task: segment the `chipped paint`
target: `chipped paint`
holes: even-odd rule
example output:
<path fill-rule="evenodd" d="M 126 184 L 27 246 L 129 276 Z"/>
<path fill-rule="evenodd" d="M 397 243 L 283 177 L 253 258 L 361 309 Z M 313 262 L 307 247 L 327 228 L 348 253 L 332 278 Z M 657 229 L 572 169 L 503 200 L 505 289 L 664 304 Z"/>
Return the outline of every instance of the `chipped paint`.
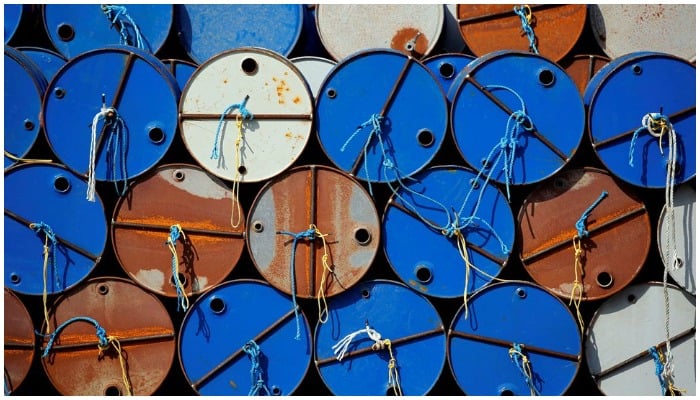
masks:
<path fill-rule="evenodd" d="M 155 268 L 153 269 L 143 269 L 138 271 L 135 275 L 136 280 L 143 283 L 149 287 L 162 291 L 164 287 L 166 281 L 164 273 L 160 270 Z"/>

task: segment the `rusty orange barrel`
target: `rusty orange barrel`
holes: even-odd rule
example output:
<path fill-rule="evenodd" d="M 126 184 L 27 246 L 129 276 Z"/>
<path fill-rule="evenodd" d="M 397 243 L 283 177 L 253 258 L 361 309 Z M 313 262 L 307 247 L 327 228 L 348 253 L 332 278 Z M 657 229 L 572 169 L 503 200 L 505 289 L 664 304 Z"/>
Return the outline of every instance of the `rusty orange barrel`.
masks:
<path fill-rule="evenodd" d="M 5 396 L 11 395 L 22 383 L 28 375 L 31 366 L 35 351 L 35 341 L 34 328 L 31 317 L 28 312 L 25 306 L 16 294 L 5 288 L 4 303 L 4 370 Z"/>
<path fill-rule="evenodd" d="M 526 51 L 530 50 L 530 41 L 524 31 L 520 16 L 515 11 L 516 5 L 500 4 L 479 5 L 475 4 L 459 4 L 457 11 L 457 20 L 464 40 L 471 51 L 478 57 L 497 50 L 513 50 Z M 570 52 L 581 36 L 586 22 L 587 8 L 586 4 L 571 4 L 565 5 L 544 4 L 525 6 L 523 14 L 527 15 L 529 10 L 530 19 L 529 26 L 533 33 L 536 41 L 536 48 L 539 54 L 555 62 L 559 61 Z"/>
<path fill-rule="evenodd" d="M 232 192 L 224 182 L 197 166 L 186 164 L 167 164 L 159 167 L 132 184 L 126 196 L 122 197 L 116 205 L 111 224 L 111 232 L 114 249 L 120 264 L 129 277 L 141 286 L 157 294 L 172 297 L 178 297 L 178 288 L 176 277 L 182 283 L 187 296 L 201 292 L 223 281 L 236 265 L 243 251 L 244 245 L 245 216 L 239 203 L 232 200 Z M 167 242 L 170 237 L 172 227 L 181 228 L 173 243 L 177 256 L 177 268 L 173 269 L 173 254 Z"/>
<path fill-rule="evenodd" d="M 576 279 L 583 286 L 581 300 L 595 300 L 608 297 L 621 290 L 635 278 L 643 266 L 651 245 L 651 229 L 650 218 L 643 202 L 625 187 L 621 186 L 605 171 L 592 168 L 570 170 L 562 173 L 533 190 L 523 203 L 518 216 L 518 237 L 521 261 L 534 281 L 560 297 L 571 298 Z M 576 273 L 574 237 L 579 235 L 576 222 L 592 207 L 582 226 L 589 236 L 580 238 L 580 268 Z"/>
<path fill-rule="evenodd" d="M 608 57 L 590 54 L 578 54 L 573 56 L 568 56 L 559 62 L 560 66 L 565 70 L 575 83 L 578 88 L 580 93 L 583 95 L 588 84 L 592 77 L 606 64 L 611 61 Z"/>
<path fill-rule="evenodd" d="M 370 267 L 380 244 L 380 223 L 374 203 L 365 189 L 353 178 L 336 169 L 320 165 L 309 165 L 295 168 L 264 186 L 256 197 L 249 213 L 246 239 L 251 257 L 264 279 L 282 292 L 305 298 L 316 298 L 321 287 L 326 296 L 333 296 L 351 287 L 363 277 Z M 308 232 L 314 225 L 317 230 Z"/>
<path fill-rule="evenodd" d="M 151 395 L 158 389 L 168 374 L 175 354 L 175 330 L 167 311 L 155 295 L 146 292 L 128 280 L 114 277 L 102 277 L 92 279 L 57 300 L 50 313 L 50 327 L 54 337 L 45 337 L 42 344 L 42 365 L 47 376 L 55 388 L 63 395 L 76 396 L 89 395 L 94 396 L 131 394 L 141 396 Z M 100 349 L 100 331 L 101 327 L 103 338 L 117 338 Z M 48 349 L 49 339 L 55 339 Z M 122 349 L 120 358 L 117 347 Z"/>

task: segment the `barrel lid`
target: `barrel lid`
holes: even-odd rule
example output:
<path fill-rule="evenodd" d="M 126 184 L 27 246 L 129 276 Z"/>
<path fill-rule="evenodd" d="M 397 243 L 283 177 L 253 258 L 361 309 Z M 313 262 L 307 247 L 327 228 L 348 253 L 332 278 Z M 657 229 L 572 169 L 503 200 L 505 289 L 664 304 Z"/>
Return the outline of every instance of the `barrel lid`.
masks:
<path fill-rule="evenodd" d="M 61 54 L 51 50 L 39 47 L 27 46 L 17 47 L 17 49 L 34 61 L 42 72 L 47 81 L 50 82 L 59 70 L 68 60 Z"/>
<path fill-rule="evenodd" d="M 435 166 L 421 172 L 390 198 L 384 211 L 382 225 L 383 248 L 390 265 L 399 278 L 411 288 L 425 295 L 443 298 L 456 298 L 462 296 L 466 290 L 471 293 L 490 283 L 505 265 L 513 248 L 515 232 L 514 220 L 507 199 L 493 183 L 486 183 L 483 176 L 478 176 L 472 169 L 456 166 Z M 461 255 L 459 237 L 456 231 L 449 231 L 459 226 L 459 233 L 464 239 L 469 261 L 474 268 L 470 268 L 467 278 L 465 261 Z"/>
<path fill-rule="evenodd" d="M 163 157 L 173 141 L 177 126 L 177 103 L 180 93 L 177 83 L 161 61 L 150 54 L 131 46 L 113 46 L 87 52 L 69 60 L 59 71 L 49 86 L 44 100 L 42 118 L 49 145 L 59 159 L 69 168 L 79 174 L 89 174 L 92 151 L 92 123 L 104 107 L 115 109 L 118 118 L 112 117 L 105 125 L 104 118 L 98 118 L 95 133 L 95 180 L 118 182 L 139 176 L 154 166 Z"/>
<path fill-rule="evenodd" d="M 363 180 L 371 182 L 390 182 L 413 175 L 429 163 L 440 147 L 446 134 L 447 124 L 447 111 L 446 100 L 436 79 L 425 66 L 413 58 L 392 50 L 374 49 L 356 53 L 337 64 L 324 81 L 316 106 L 316 126 L 321 147 L 332 162 L 340 169 Z M 376 120 L 382 133 L 375 134 L 377 128 L 372 126 Z"/>
<path fill-rule="evenodd" d="M 263 369 L 263 378 L 270 394 L 288 396 L 294 392 L 305 376 L 310 364 L 312 343 L 310 328 L 302 310 L 298 310 L 300 321 L 300 339 L 295 341 L 295 312 L 288 297 L 262 281 L 242 279 L 222 283 L 209 290 L 196 301 L 188 311 L 180 329 L 178 352 L 182 369 L 187 380 L 198 394 L 208 396 L 221 395 L 246 396 L 251 389 L 251 360 L 242 347 L 253 341 L 259 348 L 260 355 L 258 360 Z"/>
<path fill-rule="evenodd" d="M 27 5 L 17 4 L 3 4 L 4 12 L 4 43 L 7 44 L 12 40 L 20 25 L 21 19 L 22 21 L 22 16 L 26 14 Z"/>
<path fill-rule="evenodd" d="M 493 168 L 490 178 L 499 182 L 520 185 L 541 181 L 559 171 L 572 157 L 578 147 L 583 135 L 585 115 L 581 97 L 575 84 L 562 68 L 542 56 L 524 52 L 498 51 L 478 58 L 467 66 L 455 80 L 448 95 L 452 102 L 451 120 L 454 138 L 458 149 L 469 165 L 476 169 L 481 169 L 485 163 L 488 169 Z M 516 118 L 522 119 L 524 125 L 516 122 Z M 509 150 L 515 142 L 515 152 Z M 513 170 L 509 180 L 507 170 Z M 524 111 L 528 118 L 519 115 Z M 481 140 L 473 140 L 476 134 Z"/>
<path fill-rule="evenodd" d="M 668 284 L 668 295 L 670 318 L 666 323 L 663 283 L 651 282 L 631 285 L 602 303 L 596 311 L 587 330 L 584 344 L 587 364 L 594 381 L 604 395 L 614 395 L 659 396 L 661 391 L 659 381 L 655 373 L 657 367 L 649 350 L 654 347 L 665 354 L 666 330 L 665 326 L 667 322 L 674 361 L 674 385 L 678 388 L 686 390 L 683 395 L 695 396 L 695 319 L 696 313 L 694 297 L 673 285 Z M 634 327 L 634 335 L 624 335 L 620 333 L 630 329 Z"/>
<path fill-rule="evenodd" d="M 378 279 L 363 282 L 329 301 L 330 315 L 327 322 L 317 324 L 315 332 L 315 362 L 322 380 L 334 395 L 355 396 L 379 396 L 399 394 L 414 396 L 426 395 L 439 379 L 445 361 L 446 347 L 445 329 L 437 311 L 427 298 L 397 282 Z M 394 365 L 398 373 L 398 385 L 393 385 L 388 376 L 390 358 L 395 360 Z M 390 345 L 385 343 L 375 344 L 368 332 L 379 335 L 378 340 L 390 340 Z M 349 342 L 345 352 L 340 351 L 343 341 Z M 342 352 L 343 358 L 337 358 Z"/>
<path fill-rule="evenodd" d="M 260 47 L 287 56 L 292 52 L 302 32 L 304 16 L 303 4 L 177 4 L 176 8 L 178 37 L 183 47 L 193 61 L 199 64 L 218 54 L 227 50 L 242 47 Z"/>
<path fill-rule="evenodd" d="M 587 86 L 594 75 L 605 65 L 610 62 L 609 58 L 604 56 L 592 54 L 577 54 L 570 56 L 568 56 L 559 62 L 559 64 L 575 82 L 582 97 L 585 92 Z"/>
<path fill-rule="evenodd" d="M 313 97 L 304 78 L 293 63 L 278 53 L 266 49 L 249 47 L 230 50 L 211 58 L 199 66 L 186 85 L 180 103 L 180 127 L 185 146 L 200 165 L 211 173 L 223 179 L 239 182 L 258 182 L 276 176 L 291 166 L 301 154 L 311 134 L 313 115 Z M 242 119 L 240 133 L 234 121 L 242 115 L 250 117 Z M 224 122 L 220 123 L 225 113 Z"/>
<path fill-rule="evenodd" d="M 44 291 L 44 261 L 43 248 L 46 241 L 44 231 L 37 232 L 29 225 L 45 223 L 55 236 L 57 243 L 55 247 L 48 241 L 52 261 L 47 264 L 46 294 L 62 293 L 86 278 L 100 260 L 106 244 L 107 232 L 104 207 L 98 195 L 94 203 L 85 200 L 87 185 L 83 178 L 74 174 L 62 165 L 46 163 L 19 164 L 5 171 L 4 181 L 5 197 L 5 216 L 4 221 L 5 233 L 12 238 L 12 245 L 5 248 L 5 286 L 17 292 L 32 295 L 41 295 Z M 39 231 L 41 225 L 35 227 Z"/>
<path fill-rule="evenodd" d="M 589 5 L 589 18 L 594 38 L 599 46 L 609 57 L 613 59 L 629 53 L 641 51 L 654 51 L 672 54 L 690 61 L 694 61 L 696 57 L 696 37 L 695 33 L 696 19 L 696 6 L 692 4 L 618 4 L 606 3 Z"/>
<path fill-rule="evenodd" d="M 446 96 L 452 84 L 459 74 L 459 72 L 471 62 L 475 60 L 475 57 L 466 54 L 458 53 L 444 53 L 426 58 L 422 63 L 430 70 L 440 83 Z"/>
<path fill-rule="evenodd" d="M 35 353 L 35 343 L 36 337 L 32 320 L 25 306 L 17 295 L 5 287 L 4 294 L 4 359 L 5 381 L 5 395 L 9 396 L 22 384 L 29 373 Z"/>
<path fill-rule="evenodd" d="M 669 274 L 678 285 L 692 295 L 696 295 L 696 194 L 695 185 L 690 182 L 677 186 L 674 190 L 673 216 L 668 208 L 662 208 L 657 227 L 657 241 L 661 258 L 664 265 L 668 270 Z M 677 259 L 674 266 L 672 262 L 674 244 L 673 239 L 675 239 L 675 244 Z"/>
<path fill-rule="evenodd" d="M 614 60 L 596 74 L 586 89 L 588 128 L 592 144 L 596 154 L 609 171 L 621 179 L 636 186 L 648 188 L 662 188 L 666 185 L 667 175 L 666 167 L 670 152 L 667 134 L 659 145 L 658 135 L 651 135 L 641 122 L 648 113 L 659 113 L 668 117 L 675 133 L 676 145 L 675 185 L 686 182 L 695 176 L 695 151 L 696 143 L 695 94 L 696 70 L 689 62 L 667 54 L 648 52 L 643 52 L 628 55 L 618 61 Z M 653 96 L 639 96 L 650 87 L 656 88 Z"/>
<path fill-rule="evenodd" d="M 559 396 L 565 393 L 576 376 L 582 357 L 581 335 L 574 319 L 566 305 L 559 299 L 538 286 L 525 281 L 507 281 L 493 284 L 478 291 L 469 300 L 467 318 L 463 306 L 457 311 L 448 334 L 448 358 L 453 375 L 458 384 L 467 395 L 531 395 L 531 390 L 517 363 L 523 361 L 512 353 L 518 350 L 514 345 L 519 345 L 520 351 L 528 360 L 534 387 L 540 395 Z"/>
<path fill-rule="evenodd" d="M 94 4 L 48 4 L 43 7 L 44 26 L 53 45 L 65 58 L 70 59 L 82 53 L 118 44 L 122 44 L 137 47 L 152 54 L 156 54 L 166 41 L 173 23 L 173 5 L 161 4 L 143 4 L 109 5 L 115 9 L 105 11 L 102 5 Z"/>
<path fill-rule="evenodd" d="M 323 44 L 333 58 L 339 61 L 359 51 L 366 49 L 390 48 L 420 59 L 432 51 L 440 36 L 445 18 L 442 4 L 335 4 L 327 3 L 317 5 L 316 16 L 317 28 Z"/>
<path fill-rule="evenodd" d="M 114 251 L 121 266 L 131 279 L 146 289 L 160 295 L 178 297 L 176 273 L 186 296 L 201 293 L 223 281 L 238 263 L 244 247 L 245 216 L 240 205 L 232 200 L 232 192 L 225 183 L 205 171 L 201 167 L 187 164 L 166 164 L 158 167 L 131 184 L 127 193 L 118 200 L 111 222 L 111 238 Z M 172 266 L 173 256 L 167 240 L 175 236 L 174 244 L 178 265 L 175 272 Z M 177 234 L 171 237 L 174 226 Z"/>
<path fill-rule="evenodd" d="M 175 354 L 176 342 L 176 332 L 167 310 L 156 296 L 143 290 L 128 279 L 109 276 L 103 276 L 89 280 L 57 299 L 51 308 L 49 319 L 52 333 L 56 332 L 55 340 L 46 357 L 41 358 L 43 368 L 52 385 L 64 396 L 106 396 L 131 394 L 137 396 L 151 396 L 160 386 L 169 374 Z M 111 342 L 106 349 L 100 351 L 97 326 L 101 327 L 106 339 L 115 338 L 118 342 Z M 46 352 L 49 336 L 42 340 L 42 351 Z"/>
<path fill-rule="evenodd" d="M 313 56 L 303 56 L 290 59 L 303 75 L 315 98 L 317 98 L 322 84 L 328 74 L 336 64 L 336 62 L 323 57 Z"/>

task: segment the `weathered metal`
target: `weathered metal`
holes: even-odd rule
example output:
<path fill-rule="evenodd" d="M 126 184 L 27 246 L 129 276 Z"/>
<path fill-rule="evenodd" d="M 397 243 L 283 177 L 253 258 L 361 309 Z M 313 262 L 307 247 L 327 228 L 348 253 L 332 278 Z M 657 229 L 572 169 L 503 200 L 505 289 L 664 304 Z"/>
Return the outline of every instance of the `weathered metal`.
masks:
<path fill-rule="evenodd" d="M 22 383 L 28 375 L 31 367 L 35 352 L 36 342 L 32 320 L 25 306 L 16 294 L 5 287 L 4 294 L 4 368 L 5 396 L 11 395 Z"/>
<path fill-rule="evenodd" d="M 372 200 L 365 189 L 354 179 L 333 168 L 319 165 L 310 165 L 295 168 L 265 185 L 255 199 L 248 216 L 246 240 L 251 257 L 256 267 L 265 280 L 284 293 L 292 294 L 292 279 L 295 279 L 296 295 L 303 298 L 316 298 L 324 282 L 323 290 L 326 296 L 333 296 L 351 287 L 361 280 L 371 266 L 381 242 L 380 222 Z M 315 235 L 313 240 L 301 239 L 296 243 L 292 235 L 306 231 L 314 225 L 323 237 Z M 294 276 L 290 276 L 291 255 L 294 254 Z M 323 264 L 327 253 L 327 269 Z"/>
<path fill-rule="evenodd" d="M 181 91 L 184 89 L 188 81 L 198 66 L 197 64 L 187 61 L 176 59 L 166 59 L 161 61 L 166 65 L 168 69 L 175 78 Z"/>
<path fill-rule="evenodd" d="M 669 270 L 669 274 L 678 285 L 692 295 L 696 295 L 696 192 L 694 184 L 688 183 L 677 186 L 674 191 L 673 221 L 669 209 L 662 209 L 657 226 L 657 240 L 659 252 L 662 261 Z M 670 239 L 675 239 L 675 247 L 676 261 L 672 260 L 674 252 L 674 242 Z"/>
<path fill-rule="evenodd" d="M 125 365 L 122 367 L 118 351 L 111 345 L 100 354 L 95 326 L 84 321 L 77 321 L 69 324 L 58 334 L 51 350 L 47 356 L 42 358 L 43 368 L 52 385 L 63 395 L 79 396 L 84 395 L 96 396 L 124 394 L 130 393 L 123 379 L 128 379 L 131 394 L 139 396 L 151 395 L 159 388 L 170 371 L 175 352 L 176 333 L 168 312 L 155 295 L 146 292 L 127 279 L 106 276 L 91 279 L 76 289 L 64 295 L 55 302 L 50 312 L 51 333 L 61 324 L 75 317 L 86 317 L 94 319 L 105 331 L 106 336 L 116 338 L 120 344 Z M 42 352 L 46 347 L 48 338 L 44 337 L 42 345 Z"/>
<path fill-rule="evenodd" d="M 578 88 L 581 95 L 583 95 L 590 80 L 604 65 L 611 61 L 609 58 L 603 56 L 591 54 L 579 54 L 574 56 L 563 58 L 559 63 L 573 80 Z"/>
<path fill-rule="evenodd" d="M 567 299 L 571 298 L 574 281 L 578 279 L 582 287 L 582 301 L 597 300 L 616 294 L 634 280 L 643 267 L 651 246 L 651 224 L 649 214 L 644 204 L 629 188 L 620 186 L 607 171 L 592 168 L 570 170 L 559 174 L 533 190 L 523 202 L 518 215 L 518 241 L 519 255 L 529 275 L 539 284 L 556 295 Z M 604 190 L 608 195 L 594 208 L 585 220 L 585 229 L 588 233 L 587 237 L 580 238 L 581 256 L 581 269 L 578 278 L 575 263 L 574 237 L 578 236 L 577 222 L 582 215 L 601 195 Z"/>
<path fill-rule="evenodd" d="M 504 4 L 459 4 L 457 10 L 457 22 L 460 27 L 463 39 L 471 51 L 478 57 L 494 51 L 502 50 L 528 51 L 530 44 L 528 37 L 524 34 L 520 16 L 514 12 L 514 5 Z M 582 34 L 586 22 L 587 8 L 585 4 L 543 4 L 527 6 L 531 9 L 531 20 L 529 24 L 536 37 L 536 47 L 541 55 L 555 62 L 559 61 L 573 49 Z"/>
<path fill-rule="evenodd" d="M 168 164 L 159 167 L 133 183 L 125 196 L 120 198 L 115 208 L 111 223 L 111 235 L 114 251 L 120 264 L 130 278 L 143 287 L 158 294 L 170 297 L 177 296 L 176 283 L 172 269 L 172 252 L 166 244 L 172 226 L 179 225 L 184 235 L 175 244 L 178 260 L 179 280 L 184 283 L 185 294 L 190 295 L 200 293 L 223 281 L 236 266 L 244 249 L 245 213 L 238 201 L 232 201 L 232 191 L 222 181 L 196 166 L 185 164 Z"/>

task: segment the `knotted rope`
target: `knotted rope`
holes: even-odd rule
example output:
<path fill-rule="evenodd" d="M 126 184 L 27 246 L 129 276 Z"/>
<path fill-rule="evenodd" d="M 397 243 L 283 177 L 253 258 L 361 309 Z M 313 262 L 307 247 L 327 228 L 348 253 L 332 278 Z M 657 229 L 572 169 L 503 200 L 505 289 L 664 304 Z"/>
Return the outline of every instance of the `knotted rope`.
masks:
<path fill-rule="evenodd" d="M 263 377 L 263 371 L 260 362 L 260 356 L 261 352 L 259 347 L 254 340 L 250 340 L 244 345 L 242 349 L 248 356 L 251 361 L 251 368 L 250 372 L 251 376 L 251 388 L 247 396 L 257 396 L 263 394 L 269 396 L 270 392 Z"/>
<path fill-rule="evenodd" d="M 513 343 L 512 347 L 509 349 L 508 354 L 511 360 L 515 365 L 524 378 L 530 390 L 531 395 L 535 396 L 539 396 L 540 394 L 534 384 L 530 362 L 528 358 L 523 352 L 522 346 L 517 343 Z"/>
<path fill-rule="evenodd" d="M 133 46 L 142 49 L 147 50 L 145 41 L 138 26 L 133 19 L 128 13 L 126 7 L 117 5 L 106 5 L 102 4 L 101 8 L 106 17 L 110 20 L 112 26 L 118 25 L 119 29 L 120 39 L 121 44 Z M 130 26 L 134 33 L 134 40 L 131 40 L 127 27 Z"/>
<path fill-rule="evenodd" d="M 172 256 L 171 266 L 173 283 L 176 289 L 177 297 L 177 310 L 180 311 L 181 307 L 184 312 L 189 308 L 189 300 L 184 287 L 184 283 L 180 280 L 179 273 L 179 262 L 176 248 L 176 244 L 179 238 L 182 237 L 184 241 L 186 238 L 185 234 L 180 225 L 176 224 L 171 226 L 169 235 L 165 243 L 168 247 Z"/>
<path fill-rule="evenodd" d="M 102 98 L 102 105 L 100 110 L 93 118 L 91 129 L 91 141 L 89 153 L 87 200 L 93 202 L 95 201 L 95 188 L 96 184 L 95 171 L 97 159 L 97 127 L 99 120 L 103 119 L 105 126 L 105 132 L 109 137 L 107 145 L 108 153 L 107 159 L 110 166 L 110 174 L 109 179 L 114 181 L 116 191 L 120 197 L 126 193 L 127 185 L 126 156 L 125 143 L 121 143 L 127 138 L 122 138 L 126 129 L 125 123 L 114 107 L 106 107 L 105 96 L 103 93 Z M 117 174 L 117 164 L 120 165 L 120 172 L 123 182 L 123 186 L 121 190 L 119 188 Z M 111 154 L 111 160 L 109 156 Z"/>
<path fill-rule="evenodd" d="M 52 260 L 53 271 L 56 287 L 60 290 L 61 286 L 60 282 L 60 278 L 56 262 L 56 257 L 57 239 L 51 227 L 43 222 L 31 223 L 28 227 L 38 233 L 43 233 L 45 237 L 44 239 L 43 254 L 44 258 L 43 265 L 43 291 L 42 295 L 44 316 L 46 325 L 46 333 L 50 332 L 50 324 L 47 305 L 48 289 L 47 290 L 48 272 L 47 273 L 49 255 Z M 51 246 L 49 248 L 49 241 L 51 242 Z"/>
<path fill-rule="evenodd" d="M 537 47 L 537 40 L 534 31 L 532 27 L 533 23 L 532 16 L 532 11 L 528 5 L 522 5 L 518 6 L 514 6 L 514 13 L 520 17 L 522 32 L 528 37 L 530 51 L 536 54 L 539 54 Z"/>

